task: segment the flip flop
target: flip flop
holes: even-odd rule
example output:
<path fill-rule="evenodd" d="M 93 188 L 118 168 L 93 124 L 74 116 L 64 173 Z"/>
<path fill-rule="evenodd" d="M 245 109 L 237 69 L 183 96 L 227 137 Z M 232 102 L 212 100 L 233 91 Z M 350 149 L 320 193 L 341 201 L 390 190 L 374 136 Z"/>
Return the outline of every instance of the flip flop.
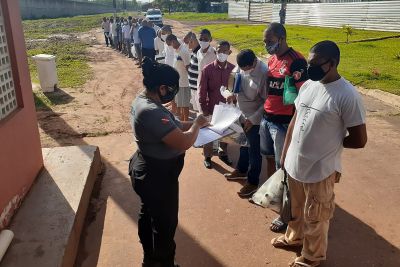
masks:
<path fill-rule="evenodd" d="M 286 241 L 284 235 L 277 237 L 271 240 L 271 245 L 275 247 L 276 248 L 280 248 L 295 247 L 299 247 L 303 245 L 301 244 L 290 244 Z"/>
<path fill-rule="evenodd" d="M 283 231 L 286 230 L 287 226 L 287 224 L 281 221 L 282 220 L 278 217 L 279 218 L 274 219 L 271 223 L 270 227 L 269 227 L 271 231 L 278 233 Z M 276 226 L 276 228 L 272 228 L 275 226 Z"/>
<path fill-rule="evenodd" d="M 320 261 L 316 261 L 312 263 L 309 264 L 302 261 L 305 258 L 303 257 L 298 257 L 294 260 L 295 261 L 288 266 L 293 267 L 316 267 L 320 265 Z"/>

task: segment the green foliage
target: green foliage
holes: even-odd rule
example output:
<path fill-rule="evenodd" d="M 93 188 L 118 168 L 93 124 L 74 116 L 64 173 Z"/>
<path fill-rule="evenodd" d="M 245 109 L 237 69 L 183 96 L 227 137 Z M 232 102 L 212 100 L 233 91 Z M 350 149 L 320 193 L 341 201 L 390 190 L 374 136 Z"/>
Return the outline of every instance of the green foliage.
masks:
<path fill-rule="evenodd" d="M 342 29 L 287 25 L 288 39 L 289 45 L 299 51 L 306 57 L 310 48 L 316 43 L 323 40 L 331 40 L 337 42 L 341 50 L 341 61 L 339 67 L 340 73 L 354 84 L 367 88 L 374 89 L 379 89 L 400 95 L 400 60 L 396 59 L 393 55 L 399 55 L 400 39 L 396 38 L 376 41 L 357 43 L 340 43 L 343 39 Z M 237 49 L 244 49 L 248 48 L 252 49 L 260 56 L 266 56 L 263 40 L 264 25 L 251 25 L 219 24 L 217 25 L 207 25 L 196 28 L 195 31 L 199 31 L 201 28 L 206 27 L 212 32 L 214 38 L 220 40 L 224 39 L 230 41 Z M 357 30 L 357 39 L 377 38 L 381 37 L 392 36 L 397 33 Z"/>
<path fill-rule="evenodd" d="M 354 34 L 354 30 L 353 27 L 352 27 L 349 25 L 343 25 L 342 27 L 343 31 L 346 35 L 346 43 L 349 43 L 349 37 L 353 35 Z"/>

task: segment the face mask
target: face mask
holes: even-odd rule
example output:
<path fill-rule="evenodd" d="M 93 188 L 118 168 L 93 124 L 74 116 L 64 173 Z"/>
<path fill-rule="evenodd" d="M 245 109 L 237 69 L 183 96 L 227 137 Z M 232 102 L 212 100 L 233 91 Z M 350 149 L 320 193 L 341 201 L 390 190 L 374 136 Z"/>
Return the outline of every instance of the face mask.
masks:
<path fill-rule="evenodd" d="M 171 102 L 175 97 L 179 90 L 179 88 L 178 86 L 172 87 L 168 86 L 168 87 L 166 95 L 161 95 L 160 91 L 158 91 L 158 94 L 162 104 L 165 104 Z"/>
<path fill-rule="evenodd" d="M 266 46 L 266 49 L 269 54 L 272 55 L 276 54 L 279 49 L 279 41 L 274 44 L 270 46 Z"/>
<path fill-rule="evenodd" d="M 227 61 L 228 57 L 228 55 L 223 53 L 218 53 L 217 56 L 217 60 L 222 63 Z"/>
<path fill-rule="evenodd" d="M 314 81 L 319 81 L 323 79 L 329 71 L 325 72 L 322 68 L 322 66 L 328 63 L 330 61 L 328 61 L 324 63 L 323 64 L 314 66 L 310 65 L 309 64 L 307 68 L 307 72 L 309 79 L 310 79 Z"/>
<path fill-rule="evenodd" d="M 203 50 L 209 47 L 210 46 L 210 42 L 199 41 L 199 43 L 202 50 L 203 48 Z"/>
<path fill-rule="evenodd" d="M 128 25 L 128 23 L 126 22 L 124 22 L 124 25 Z"/>
<path fill-rule="evenodd" d="M 164 34 L 166 35 L 162 34 L 161 37 L 161 39 L 165 42 L 168 35 Z"/>

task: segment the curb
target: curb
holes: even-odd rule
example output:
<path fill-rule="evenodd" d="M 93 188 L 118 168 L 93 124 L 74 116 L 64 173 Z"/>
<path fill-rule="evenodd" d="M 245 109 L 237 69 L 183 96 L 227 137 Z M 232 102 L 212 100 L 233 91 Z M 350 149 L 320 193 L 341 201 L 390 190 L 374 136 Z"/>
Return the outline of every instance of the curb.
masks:
<path fill-rule="evenodd" d="M 361 94 L 372 97 L 381 101 L 388 105 L 398 109 L 400 109 L 400 96 L 395 95 L 378 89 L 366 89 L 359 87 L 357 87 L 358 90 Z"/>

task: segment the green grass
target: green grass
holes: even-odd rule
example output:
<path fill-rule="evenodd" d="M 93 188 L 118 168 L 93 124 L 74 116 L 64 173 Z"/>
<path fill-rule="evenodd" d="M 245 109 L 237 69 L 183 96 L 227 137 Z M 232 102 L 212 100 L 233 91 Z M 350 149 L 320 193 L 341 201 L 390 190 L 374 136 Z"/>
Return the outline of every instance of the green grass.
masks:
<path fill-rule="evenodd" d="M 400 95 L 400 38 L 366 42 L 345 44 L 346 37 L 342 29 L 299 26 L 294 26 L 288 25 L 287 28 L 289 45 L 302 53 L 307 57 L 311 46 L 321 40 L 332 40 L 339 43 L 341 51 L 341 62 L 339 67 L 340 73 L 354 84 L 370 89 L 380 89 L 395 94 Z M 264 25 L 249 25 L 222 24 L 218 25 L 212 25 L 202 26 L 196 29 L 197 31 L 206 27 L 212 32 L 214 38 L 220 40 L 224 39 L 229 41 L 238 49 L 242 49 L 249 48 L 254 50 L 258 55 L 262 56 L 266 55 L 263 42 L 263 37 Z M 400 34 L 387 32 L 355 30 L 354 35 L 350 37 L 350 41 L 389 36 Z"/>
<path fill-rule="evenodd" d="M 229 18 L 227 13 L 205 13 L 185 12 L 175 12 L 177 13 L 172 13 L 170 14 L 166 13 L 164 14 L 164 18 L 173 20 L 184 21 L 195 21 L 199 22 L 216 21 L 220 21 L 233 20 Z"/>
<path fill-rule="evenodd" d="M 103 17 L 108 17 L 112 16 L 111 12 L 110 14 L 104 14 L 70 17 L 64 18 L 48 19 L 26 20 L 23 21 L 23 26 L 26 39 L 42 39 L 46 38 L 50 35 L 57 34 L 70 34 L 86 32 L 101 25 L 101 21 Z M 128 13 L 120 13 L 119 16 L 128 16 Z"/>

